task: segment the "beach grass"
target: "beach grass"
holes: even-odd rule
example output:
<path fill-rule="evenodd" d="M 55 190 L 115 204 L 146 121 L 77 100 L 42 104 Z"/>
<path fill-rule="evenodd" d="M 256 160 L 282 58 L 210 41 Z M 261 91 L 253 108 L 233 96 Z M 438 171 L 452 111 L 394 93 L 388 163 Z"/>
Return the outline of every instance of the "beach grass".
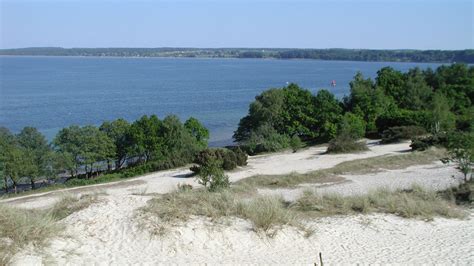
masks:
<path fill-rule="evenodd" d="M 164 235 L 177 226 L 182 225 L 194 217 L 202 217 L 209 218 L 211 222 L 218 222 L 225 218 L 233 217 L 248 220 L 251 224 L 254 231 L 263 232 L 268 236 L 273 236 L 284 226 L 293 226 L 309 237 L 313 231 L 307 222 L 316 218 L 340 215 L 348 215 L 374 213 L 385 213 L 407 218 L 430 220 L 435 217 L 458 218 L 465 218 L 465 211 L 456 205 L 454 201 L 443 197 L 441 193 L 426 190 L 418 186 L 414 186 L 410 189 L 393 191 L 386 189 L 378 189 L 363 195 L 351 196 L 343 196 L 336 194 L 317 194 L 307 191 L 298 199 L 293 202 L 286 202 L 281 197 L 257 195 L 257 193 L 244 195 L 237 190 L 229 189 L 216 192 L 209 192 L 203 189 L 177 191 L 159 196 L 149 201 L 147 205 L 139 210 L 141 225 L 155 235 Z"/>
<path fill-rule="evenodd" d="M 84 195 L 80 197 L 65 194 L 52 208 L 41 210 L 28 210 L 19 208 L 15 208 L 0 204 L 0 265 L 4 265 L 8 264 L 14 255 L 23 248 L 29 245 L 41 248 L 45 247 L 50 239 L 61 234 L 65 226 L 60 221 L 73 213 L 86 208 L 92 204 L 98 201 L 97 195 Z"/>

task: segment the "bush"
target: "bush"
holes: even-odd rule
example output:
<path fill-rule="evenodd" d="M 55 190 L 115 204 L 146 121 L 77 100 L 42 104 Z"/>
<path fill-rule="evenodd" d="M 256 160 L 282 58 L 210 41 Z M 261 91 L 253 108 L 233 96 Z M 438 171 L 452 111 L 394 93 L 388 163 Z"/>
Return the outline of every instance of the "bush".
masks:
<path fill-rule="evenodd" d="M 402 140 L 406 140 L 411 139 L 417 136 L 423 135 L 427 133 L 425 129 L 421 127 L 417 126 L 400 126 L 396 127 L 392 127 L 382 132 L 382 140 L 381 142 L 385 144 L 390 143 L 398 142 Z"/>
<path fill-rule="evenodd" d="M 368 150 L 367 146 L 365 142 L 366 141 L 357 141 L 349 136 L 347 135 L 341 135 L 330 141 L 327 149 L 327 153 L 342 153 L 357 152 L 364 151 Z"/>
<path fill-rule="evenodd" d="M 247 162 L 248 156 L 239 146 L 235 146 L 237 147 L 233 147 L 229 149 L 234 152 L 236 157 L 236 164 L 239 166 L 243 166 L 247 165 Z"/>
<path fill-rule="evenodd" d="M 221 163 L 220 167 L 227 171 L 235 169 L 238 166 L 243 166 L 247 164 L 247 156 L 239 147 L 235 152 L 229 149 L 225 148 L 220 148 L 216 149 L 206 149 L 198 153 L 194 161 L 199 166 L 193 166 L 189 169 L 198 175 L 201 166 L 208 164 L 212 160 L 216 160 Z"/>
<path fill-rule="evenodd" d="M 413 138 L 410 146 L 412 150 L 421 151 L 428 149 L 429 147 L 436 146 L 446 147 L 448 142 L 447 136 L 443 134 L 438 134 L 440 135 L 434 135 L 418 137 Z"/>
<path fill-rule="evenodd" d="M 224 174 L 224 170 L 222 168 L 222 161 L 215 159 L 211 159 L 204 164 L 200 167 L 198 177 L 197 176 L 198 183 L 202 185 L 212 192 L 226 188 L 230 187 L 229 177 Z"/>
<path fill-rule="evenodd" d="M 303 147 L 303 144 L 301 140 L 297 135 L 293 135 L 293 136 L 290 140 L 290 146 L 292 149 L 294 153 Z"/>

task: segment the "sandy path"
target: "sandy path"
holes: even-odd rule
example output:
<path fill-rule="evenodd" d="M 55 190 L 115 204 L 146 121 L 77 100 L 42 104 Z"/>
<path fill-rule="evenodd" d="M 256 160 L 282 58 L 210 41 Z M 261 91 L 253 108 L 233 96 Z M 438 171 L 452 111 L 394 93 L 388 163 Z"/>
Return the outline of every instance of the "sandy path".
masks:
<path fill-rule="evenodd" d="M 411 166 L 404 169 L 388 170 L 378 172 L 359 175 L 341 175 L 345 180 L 341 182 L 316 184 L 301 184 L 298 188 L 284 189 L 258 189 L 259 193 L 265 195 L 279 195 L 287 200 L 292 201 L 300 197 L 305 190 L 309 190 L 319 194 L 324 193 L 335 193 L 348 196 L 349 195 L 362 194 L 378 188 L 383 188 L 391 190 L 400 189 L 408 189 L 414 185 L 418 185 L 429 190 L 443 190 L 450 187 L 458 185 L 464 179 L 461 173 L 452 165 L 447 166 L 440 162 L 433 162 L 432 164 Z"/>
<path fill-rule="evenodd" d="M 363 217 L 330 218 L 314 221 L 315 233 L 311 238 L 305 238 L 293 228 L 286 228 L 273 239 L 262 237 L 251 231 L 248 221 L 236 219 L 229 225 L 209 226 L 205 220 L 198 218 L 178 228 L 165 237 L 152 237 L 145 231 L 140 230 L 134 221 L 136 209 L 145 205 L 150 196 L 140 195 L 146 193 L 165 193 L 175 189 L 178 183 L 196 184 L 194 178 L 182 178 L 190 171 L 185 168 L 155 173 L 134 179 L 142 182 L 116 186 L 93 186 L 91 190 L 101 190 L 107 194 L 101 202 L 67 217 L 64 221 L 67 226 L 65 236 L 54 239 L 49 247 L 42 251 L 27 249 L 14 257 L 14 264 L 76 264 L 87 265 L 92 264 L 107 265 L 175 263 L 312 263 L 316 261 L 318 252 L 322 252 L 326 261 L 336 263 L 381 263 L 385 262 L 412 263 L 474 263 L 473 252 L 474 225 L 472 219 L 466 221 L 438 219 L 429 223 L 413 220 L 406 220 L 386 215 Z M 283 153 L 249 158 L 249 166 L 228 174 L 232 182 L 256 174 L 283 174 L 293 172 L 305 172 L 332 167 L 340 162 L 402 152 L 408 150 L 408 143 L 390 145 L 372 145 L 370 151 L 361 154 L 337 155 L 322 155 L 325 147 L 313 147 L 297 153 Z M 10 204 L 21 207 L 30 208 L 45 207 L 61 194 L 49 193 L 31 200 L 26 197 L 21 200 L 10 200 Z M 362 183 L 381 178 L 376 176 L 359 176 Z M 429 173 L 438 172 L 442 169 L 426 168 Z M 348 189 L 334 185 L 334 189 Z M 423 167 L 411 171 L 422 171 Z M 82 187 L 81 193 L 88 190 Z"/>
<path fill-rule="evenodd" d="M 369 151 L 355 154 L 346 154 L 328 155 L 323 153 L 327 150 L 325 146 L 313 147 L 296 152 L 298 153 L 287 152 L 249 157 L 248 165 L 237 170 L 228 173 L 231 183 L 257 174 L 264 175 L 269 175 L 288 174 L 293 172 L 304 173 L 316 170 L 331 168 L 342 162 L 391 154 L 398 154 L 410 150 L 409 142 L 386 145 L 376 145 L 376 141 L 369 141 Z M 190 172 L 188 167 L 183 167 L 178 169 L 156 172 L 125 181 L 94 185 L 84 187 L 72 188 L 2 200 L 0 202 L 23 208 L 42 208 L 50 206 L 56 201 L 65 193 L 104 192 L 108 194 L 119 195 L 139 194 L 144 192 L 149 193 L 166 193 L 171 191 L 176 188 L 178 184 L 190 184 L 197 187 L 198 185 L 194 178 L 185 178 Z"/>

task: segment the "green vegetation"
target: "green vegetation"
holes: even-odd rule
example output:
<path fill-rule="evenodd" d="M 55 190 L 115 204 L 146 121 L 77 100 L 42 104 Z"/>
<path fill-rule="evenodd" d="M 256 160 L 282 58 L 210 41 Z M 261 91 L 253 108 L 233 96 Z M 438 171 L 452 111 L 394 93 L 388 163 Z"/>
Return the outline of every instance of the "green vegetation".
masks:
<path fill-rule="evenodd" d="M 383 131 L 382 135 L 382 139 L 381 142 L 385 144 L 387 143 L 391 143 L 398 142 L 404 140 L 410 140 L 418 136 L 427 134 L 426 130 L 422 127 L 418 126 L 395 126 Z"/>
<path fill-rule="evenodd" d="M 190 57 L 213 58 L 256 58 L 299 59 L 336 60 L 361 61 L 377 61 L 386 62 L 390 61 L 401 62 L 446 62 L 450 63 L 455 62 L 474 63 L 474 50 L 470 49 L 466 50 L 457 50 L 453 51 L 445 50 L 379 50 L 357 49 L 308 49 L 254 48 L 70 48 L 48 47 L 41 47 L 39 48 L 0 49 L 0 55 L 35 55 L 58 56 L 98 56 L 131 57 Z"/>
<path fill-rule="evenodd" d="M 14 135 L 4 128 L 0 128 L 0 171 L 2 188 L 8 193 L 12 189 L 16 194 L 18 185 L 29 179 L 31 189 L 35 189 L 37 180 L 54 184 L 59 174 L 70 177 L 64 184 L 54 186 L 68 187 L 108 182 L 151 172 L 185 165 L 193 161 L 197 153 L 206 147 L 209 136 L 209 131 L 194 118 L 190 118 L 183 125 L 176 116 L 168 116 L 161 120 L 153 116 L 144 116 L 130 124 L 123 119 L 103 123 L 99 128 L 92 126 L 70 126 L 59 131 L 52 143 L 48 144 L 44 136 L 34 128 L 26 127 L 18 134 Z M 243 160 L 241 150 L 238 159 Z"/>
<path fill-rule="evenodd" d="M 383 141 L 387 143 L 411 138 L 429 133 L 434 136 L 450 134 L 455 131 L 468 132 L 473 130 L 474 120 L 473 116 L 474 112 L 474 67 L 461 64 L 453 64 L 448 66 L 441 66 L 435 70 L 429 69 L 423 71 L 417 68 L 411 69 L 405 73 L 386 67 L 378 71 L 375 81 L 363 77 L 362 73 L 357 73 L 350 83 L 350 94 L 340 101 L 327 90 L 320 90 L 315 95 L 293 83 L 281 89 L 270 89 L 258 95 L 250 105 L 248 115 L 241 119 L 238 128 L 234 134 L 234 138 L 250 154 L 277 151 L 290 147 L 290 136 L 296 136 L 306 143 L 322 143 L 331 141 L 331 151 L 345 152 L 364 149 L 358 146 L 357 140 L 362 137 L 375 138 L 383 137 Z"/>
<path fill-rule="evenodd" d="M 329 142 L 327 150 L 327 153 L 333 154 L 342 153 L 349 153 L 366 151 L 369 149 L 368 148 L 365 141 L 358 141 L 348 135 L 343 134 L 336 137 Z"/>
<path fill-rule="evenodd" d="M 97 195 L 85 195 L 79 198 L 74 196 L 67 195 L 51 208 L 46 210 L 27 210 L 8 207 L 0 204 L 0 264 L 5 265 L 9 263 L 15 253 L 28 245 L 33 245 L 39 247 L 44 247 L 48 240 L 56 236 L 60 235 L 63 229 L 63 225 L 58 222 L 73 213 L 86 208 L 97 201 Z"/>
<path fill-rule="evenodd" d="M 233 149 L 221 148 L 210 148 L 200 151 L 196 156 L 193 162 L 197 165 L 191 167 L 190 170 L 197 174 L 199 174 L 201 167 L 206 165 L 213 161 L 219 161 L 220 167 L 224 170 L 232 170 L 239 166 L 243 166 L 247 164 L 247 154 L 242 151 L 239 146 Z"/>

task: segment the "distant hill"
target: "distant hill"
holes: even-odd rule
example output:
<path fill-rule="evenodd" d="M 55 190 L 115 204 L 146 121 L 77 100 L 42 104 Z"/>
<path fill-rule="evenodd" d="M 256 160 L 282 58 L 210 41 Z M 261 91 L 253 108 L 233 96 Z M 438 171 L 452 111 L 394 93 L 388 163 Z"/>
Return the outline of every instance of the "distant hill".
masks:
<path fill-rule="evenodd" d="M 8 49 L 0 49 L 0 55 L 48 56 L 93 56 L 116 57 L 184 57 L 215 58 L 264 58 L 287 59 L 306 59 L 356 61 L 380 61 L 403 62 L 428 62 L 432 63 L 436 62 L 451 63 L 455 62 L 470 63 L 474 63 L 474 49 L 460 50 L 381 50 L 359 49 L 293 49 L 273 48 L 269 49 L 263 48 L 70 48 L 48 47 L 34 47 L 30 48 Z"/>

